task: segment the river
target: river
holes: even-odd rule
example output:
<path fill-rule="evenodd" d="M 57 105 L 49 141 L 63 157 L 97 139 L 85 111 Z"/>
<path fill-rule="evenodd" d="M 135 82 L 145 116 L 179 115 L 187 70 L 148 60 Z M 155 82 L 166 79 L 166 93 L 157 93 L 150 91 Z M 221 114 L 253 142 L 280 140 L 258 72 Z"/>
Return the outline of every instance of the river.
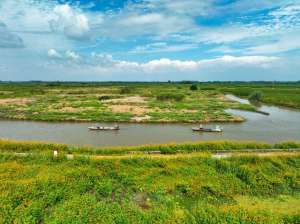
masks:
<path fill-rule="evenodd" d="M 293 140 L 300 141 L 300 111 L 278 107 L 264 105 L 258 109 L 270 113 L 269 116 L 257 113 L 229 109 L 227 112 L 241 116 L 247 119 L 247 122 L 239 123 L 211 124 L 206 126 L 211 127 L 217 125 L 221 125 L 224 129 L 224 133 L 198 133 L 191 130 L 194 125 L 188 124 L 120 124 L 121 131 L 101 132 L 88 131 L 88 126 L 94 125 L 90 123 L 73 123 L 59 122 L 55 123 L 30 121 L 20 121 L 4 120 L 0 121 L 0 138 L 5 139 L 43 141 L 50 142 L 63 143 L 75 145 L 104 146 L 121 146 L 147 144 L 174 143 L 208 140 L 250 140 L 263 141 L 272 143 L 276 142 Z M 227 95 L 228 98 L 239 101 L 242 103 L 249 103 L 249 102 L 231 95 Z M 110 126 L 114 124 L 107 124 L 102 124 Z"/>

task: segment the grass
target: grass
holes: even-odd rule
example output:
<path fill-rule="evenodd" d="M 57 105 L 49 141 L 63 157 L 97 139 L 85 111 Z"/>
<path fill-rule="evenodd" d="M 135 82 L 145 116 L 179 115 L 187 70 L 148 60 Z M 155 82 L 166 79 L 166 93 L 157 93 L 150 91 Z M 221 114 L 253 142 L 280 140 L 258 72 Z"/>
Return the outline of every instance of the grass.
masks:
<path fill-rule="evenodd" d="M 241 117 L 229 114 L 225 110 L 231 108 L 255 111 L 254 107 L 250 105 L 245 105 L 227 100 L 222 92 L 218 90 L 191 90 L 191 84 L 179 84 L 157 83 L 146 84 L 140 83 L 131 84 L 79 83 L 0 83 L 0 118 L 5 119 L 17 119 L 47 121 L 71 121 L 116 122 L 191 122 L 221 122 L 244 121 Z"/>
<path fill-rule="evenodd" d="M 224 93 L 230 93 L 244 98 L 248 98 L 252 93 L 258 92 L 262 94 L 262 98 L 259 100 L 265 103 L 280 106 L 290 107 L 291 108 L 300 109 L 300 82 L 294 83 L 269 83 L 242 83 L 220 84 L 216 85 L 214 84 L 210 84 L 204 85 L 204 88 L 213 88 L 214 90 L 218 90 Z"/>
<path fill-rule="evenodd" d="M 196 154 L 183 158 L 151 158 L 137 157 L 121 159 L 116 158 L 96 160 L 80 157 L 70 160 L 60 157 L 54 158 L 46 153 L 48 146 L 50 151 L 54 145 L 38 145 L 44 149 L 42 154 L 33 154 L 23 157 L 0 151 L 0 223 L 135 223 L 221 223 L 241 223 L 245 224 L 268 223 L 272 224 L 293 223 L 300 223 L 300 212 L 298 208 L 300 204 L 300 156 L 277 156 L 262 158 L 253 156 L 239 157 L 217 160 L 204 155 Z"/>
<path fill-rule="evenodd" d="M 273 144 L 258 142 L 232 141 L 218 141 L 198 142 L 178 144 L 149 145 L 123 147 L 103 147 L 101 148 L 77 147 L 60 144 L 53 144 L 38 142 L 26 142 L 16 141 L 0 140 L 0 152 L 33 153 L 45 153 L 52 154 L 54 150 L 56 150 L 63 154 L 71 153 L 77 155 L 122 155 L 129 154 L 159 152 L 162 154 L 191 153 L 198 152 L 211 152 L 249 150 L 258 150 L 262 151 L 266 150 L 275 149 L 287 150 L 292 149 L 300 149 L 300 142 L 285 142 Z"/>

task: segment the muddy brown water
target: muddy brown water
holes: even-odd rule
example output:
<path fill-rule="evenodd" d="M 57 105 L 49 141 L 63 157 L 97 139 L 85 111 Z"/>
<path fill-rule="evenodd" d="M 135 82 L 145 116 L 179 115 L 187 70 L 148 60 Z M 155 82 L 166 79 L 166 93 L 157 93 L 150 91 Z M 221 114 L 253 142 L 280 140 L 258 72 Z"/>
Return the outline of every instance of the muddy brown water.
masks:
<path fill-rule="evenodd" d="M 44 141 L 49 142 L 63 143 L 75 145 L 106 146 L 121 146 L 147 144 L 178 143 L 193 141 L 214 140 L 250 140 L 270 142 L 271 143 L 283 141 L 300 141 L 300 111 L 278 107 L 264 105 L 258 109 L 270 113 L 269 116 L 256 113 L 229 109 L 227 112 L 241 116 L 248 120 L 242 123 L 227 123 L 223 124 L 217 123 L 206 125 L 208 127 L 213 127 L 220 124 L 224 129 L 224 133 L 202 133 L 194 132 L 190 129 L 196 125 L 186 124 L 120 124 L 121 131 L 102 132 L 92 131 L 88 131 L 88 127 L 95 123 L 51 123 L 47 122 L 0 120 L 0 138 L 4 139 Z M 227 95 L 228 98 L 239 101 L 243 104 L 249 102 L 231 95 Z M 113 124 L 102 123 L 102 125 L 112 126 Z"/>

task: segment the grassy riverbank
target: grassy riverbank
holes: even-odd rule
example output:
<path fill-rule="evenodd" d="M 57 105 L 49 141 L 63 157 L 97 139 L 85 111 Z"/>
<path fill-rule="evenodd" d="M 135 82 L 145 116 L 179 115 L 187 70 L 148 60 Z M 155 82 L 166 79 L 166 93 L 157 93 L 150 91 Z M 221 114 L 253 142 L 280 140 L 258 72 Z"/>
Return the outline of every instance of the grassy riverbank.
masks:
<path fill-rule="evenodd" d="M 0 83 L 0 118 L 5 119 L 18 119 L 48 121 L 88 121 L 111 122 L 214 122 L 228 122 L 232 121 L 239 122 L 244 120 L 242 118 L 226 113 L 225 110 L 231 108 L 255 111 L 254 107 L 233 102 L 225 98 L 223 93 L 218 90 L 191 90 L 191 84 L 182 84 L 154 83 L 150 84 L 134 83 L 121 84 L 89 83 Z"/>
<path fill-rule="evenodd" d="M 244 141 L 209 141 L 176 144 L 149 145 L 121 147 L 103 147 L 99 148 L 95 147 L 78 147 L 61 144 L 55 144 L 36 142 L 26 142 L 16 141 L 0 140 L 0 152 L 5 153 L 35 153 L 52 154 L 55 150 L 62 154 L 87 155 L 119 155 L 145 153 L 151 153 L 170 154 L 183 153 L 206 152 L 215 152 L 247 150 L 256 150 L 260 151 L 274 149 L 288 150 L 291 149 L 300 149 L 300 142 L 285 142 L 273 144 L 252 141 L 248 142 Z"/>
<path fill-rule="evenodd" d="M 271 83 L 246 83 L 218 84 L 216 85 L 212 84 L 204 85 L 204 88 L 209 88 L 213 89 L 218 90 L 225 93 L 231 93 L 235 95 L 243 98 L 247 98 L 254 92 L 258 92 L 262 93 L 262 97 L 261 102 L 265 103 L 279 106 L 283 106 L 298 109 L 300 109 L 300 83 L 283 83 L 279 84 L 269 82 Z"/>
<path fill-rule="evenodd" d="M 7 142 L 1 141 L 0 149 L 0 223 L 150 223 L 271 223 L 299 223 L 300 219 L 299 207 L 300 203 L 300 154 L 293 155 L 260 157 L 256 156 L 241 156 L 224 159 L 215 159 L 209 156 L 209 151 L 228 150 L 233 150 L 246 147 L 251 148 L 267 148 L 271 145 L 259 143 L 234 143 L 224 142 L 187 144 L 175 146 L 182 151 L 189 152 L 188 157 L 164 156 L 158 157 L 132 156 L 131 158 L 107 157 L 100 160 L 79 156 L 69 160 L 62 153 L 70 150 L 66 146 L 49 144 Z M 283 148 L 299 147 L 296 143 L 284 143 L 276 146 Z M 52 153 L 55 148 L 60 152 L 58 157 L 53 157 Z M 31 152 L 31 154 L 15 154 L 15 152 Z M 170 146 L 159 146 L 160 149 Z M 185 151 L 189 147 L 193 149 Z M 151 150 L 156 149 L 153 145 Z"/>

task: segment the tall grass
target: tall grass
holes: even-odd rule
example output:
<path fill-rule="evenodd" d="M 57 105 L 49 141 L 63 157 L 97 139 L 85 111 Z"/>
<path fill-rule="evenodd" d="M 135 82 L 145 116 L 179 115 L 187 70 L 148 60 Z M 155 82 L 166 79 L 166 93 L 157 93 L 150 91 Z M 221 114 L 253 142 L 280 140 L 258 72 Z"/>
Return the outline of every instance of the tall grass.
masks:
<path fill-rule="evenodd" d="M 0 154 L 0 223 L 123 223 L 168 223 L 172 224 L 179 223 L 193 224 L 200 223 L 227 223 L 260 224 L 267 223 L 276 224 L 289 223 L 293 224 L 299 223 L 300 211 L 299 213 L 300 200 L 299 171 L 300 157 L 272 157 L 268 158 L 248 157 L 233 158 L 225 160 L 216 160 L 209 158 L 192 157 L 167 160 L 160 158 L 137 158 L 117 160 L 101 160 L 95 161 L 82 158 L 71 160 L 60 158 L 34 156 L 22 157 Z"/>
<path fill-rule="evenodd" d="M 99 148 L 95 147 L 79 147 L 74 146 L 59 144 L 55 144 L 36 142 L 20 142 L 16 141 L 0 140 L 0 152 L 11 152 L 41 152 L 57 150 L 61 152 L 78 154 L 97 155 L 101 155 L 137 153 L 141 152 L 144 153 L 158 152 L 164 154 L 186 153 L 199 152 L 218 152 L 223 151 L 250 150 L 279 149 L 300 149 L 300 142 L 286 142 L 274 144 L 259 142 L 231 141 L 216 141 L 200 142 L 176 144 L 176 143 L 171 144 L 155 145 L 130 146 L 112 147 L 103 147 Z"/>

